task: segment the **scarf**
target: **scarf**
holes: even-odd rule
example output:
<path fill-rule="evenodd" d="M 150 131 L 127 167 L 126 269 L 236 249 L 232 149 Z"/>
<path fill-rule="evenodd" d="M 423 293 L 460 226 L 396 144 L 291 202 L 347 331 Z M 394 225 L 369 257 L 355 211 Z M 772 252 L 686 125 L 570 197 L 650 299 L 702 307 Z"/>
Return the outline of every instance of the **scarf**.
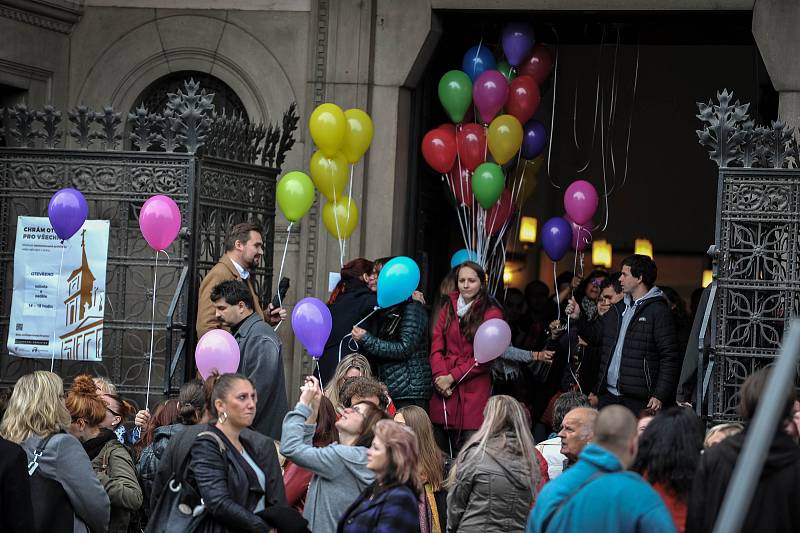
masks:
<path fill-rule="evenodd" d="M 113 431 L 106 429 L 101 429 L 97 436 L 82 443 L 83 446 L 90 460 L 92 460 L 97 457 L 106 443 L 117 438 Z"/>
<path fill-rule="evenodd" d="M 439 522 L 438 509 L 432 487 L 428 482 L 424 486 L 424 490 L 420 497 L 419 504 L 420 528 L 420 533 L 442 533 L 442 529 Z"/>
<path fill-rule="evenodd" d="M 471 302 L 467 303 L 460 294 L 457 301 L 457 308 L 456 312 L 459 319 L 464 317 L 469 311 L 472 305 L 475 301 L 474 298 Z"/>

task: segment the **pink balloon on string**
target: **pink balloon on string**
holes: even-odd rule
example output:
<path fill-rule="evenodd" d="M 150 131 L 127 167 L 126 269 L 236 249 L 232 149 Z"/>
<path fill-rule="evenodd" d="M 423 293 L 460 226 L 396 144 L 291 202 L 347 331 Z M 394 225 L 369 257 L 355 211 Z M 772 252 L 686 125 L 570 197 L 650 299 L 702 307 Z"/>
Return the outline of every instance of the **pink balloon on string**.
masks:
<path fill-rule="evenodd" d="M 509 88 L 508 81 L 502 73 L 496 70 L 487 70 L 480 75 L 474 84 L 473 91 L 473 100 L 482 120 L 486 123 L 490 122 L 498 113 L 505 104 L 507 100 L 509 92 Z"/>
<path fill-rule="evenodd" d="M 591 222 L 585 225 L 577 224 L 567 213 L 562 217 L 569 222 L 572 228 L 572 239 L 569 246 L 574 250 L 580 252 L 584 251 L 592 241 L 592 226 Z"/>
<path fill-rule="evenodd" d="M 139 215 L 139 224 L 142 234 L 150 247 L 157 251 L 163 251 L 170 246 L 177 236 L 181 227 L 181 215 L 177 204 L 169 197 L 162 195 L 157 195 L 148 199 L 143 205 Z"/>
<path fill-rule="evenodd" d="M 240 360 L 240 351 L 238 343 L 230 333 L 221 329 L 213 329 L 204 334 L 198 342 L 195 351 L 195 362 L 198 370 L 203 379 L 207 379 L 215 370 L 220 374 L 237 372 Z"/>
<path fill-rule="evenodd" d="M 584 180 L 577 180 L 568 186 L 564 195 L 564 204 L 565 210 L 572 220 L 578 224 L 583 225 L 587 224 L 591 220 L 595 213 L 599 204 L 599 198 L 596 190 L 592 184 Z"/>
<path fill-rule="evenodd" d="M 490 319 L 481 324 L 476 332 L 473 343 L 474 357 L 477 363 L 486 363 L 495 359 L 504 353 L 511 343 L 511 331 L 509 326 L 504 320 L 495 318 L 496 319 Z"/>

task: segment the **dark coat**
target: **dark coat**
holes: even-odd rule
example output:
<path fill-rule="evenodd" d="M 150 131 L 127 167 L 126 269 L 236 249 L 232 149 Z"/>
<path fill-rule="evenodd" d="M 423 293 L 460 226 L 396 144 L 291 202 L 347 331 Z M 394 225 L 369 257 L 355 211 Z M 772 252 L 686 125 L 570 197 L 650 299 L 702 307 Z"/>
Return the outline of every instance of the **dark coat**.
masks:
<path fill-rule="evenodd" d="M 623 396 L 645 400 L 655 395 L 664 405 L 674 400 L 680 369 L 680 358 L 677 352 L 675 328 L 669 305 L 665 298 L 653 297 L 645 300 L 635 307 L 633 317 L 627 329 L 624 341 L 617 388 Z M 588 344 L 600 346 L 600 371 L 598 377 L 597 393 L 604 394 L 607 388 L 607 374 L 622 324 L 622 315 L 626 307 L 625 302 L 621 301 L 610 308 L 603 316 L 588 323 L 580 320 L 578 324 L 579 334 Z"/>
<path fill-rule="evenodd" d="M 288 411 L 288 405 L 280 340 L 273 329 L 258 314 L 254 313 L 239 324 L 234 334 L 240 348 L 240 360 L 238 372 L 253 380 L 257 394 L 257 411 L 251 428 L 273 439 L 280 439 L 283 419 Z"/>
<path fill-rule="evenodd" d="M 756 487 L 741 531 L 785 533 L 800 531 L 800 507 L 796 501 L 800 491 L 800 447 L 783 431 L 779 429 L 769 449 L 761 476 Z M 689 498 L 686 532 L 690 533 L 711 531 L 718 515 L 736 463 L 747 435 L 747 431 L 730 437 L 703 453 L 700 459 Z"/>
<path fill-rule="evenodd" d="M 159 467 L 161 460 L 164 455 L 170 441 L 173 436 L 183 431 L 187 426 L 180 424 L 171 424 L 173 425 L 163 426 L 158 428 L 154 431 L 153 442 L 144 448 L 136 465 L 136 473 L 144 498 L 144 510 L 152 509 L 150 507 L 153 486 Z"/>
<path fill-rule="evenodd" d="M 376 335 L 367 333 L 360 342 L 363 353 L 377 362 L 378 379 L 387 385 L 391 397 L 395 400 L 415 399 L 429 400 L 432 392 L 432 375 L 428 358 L 427 313 L 421 304 L 415 301 L 409 301 L 386 310 L 380 317 Z"/>
<path fill-rule="evenodd" d="M 418 498 L 408 486 L 396 486 L 375 494 L 376 486 L 372 485 L 366 489 L 352 505 L 344 513 L 338 524 L 337 533 L 416 533 L 420 531 Z"/>
<path fill-rule="evenodd" d="M 158 462 L 156 474 L 152 482 L 149 504 L 149 509 L 152 511 L 155 507 L 161 493 L 171 477 L 181 466 L 184 460 L 189 454 L 195 439 L 198 434 L 207 428 L 206 424 L 198 424 L 194 425 L 181 425 L 183 429 L 175 433 L 169 440 L 160 461 Z"/>
<path fill-rule="evenodd" d="M 333 304 L 329 305 L 332 317 L 332 329 L 321 358 L 319 362 L 323 386 L 326 386 L 333 377 L 339 361 L 339 350 L 340 342 L 347 335 L 351 333 L 353 326 L 372 312 L 377 304 L 377 295 L 368 288 L 364 283 L 351 279 L 346 285 L 345 291 L 339 295 Z M 347 345 L 350 336 L 342 344 L 341 354 L 342 358 L 352 352 Z M 368 329 L 367 323 L 361 325 L 364 329 Z"/>
<path fill-rule="evenodd" d="M 34 523 L 29 476 L 27 470 L 28 461 L 25 451 L 18 445 L 0 437 L 0 531 L 8 533 L 29 533 L 34 531 Z"/>
<path fill-rule="evenodd" d="M 283 483 L 274 442 L 263 436 L 264 441 L 256 443 L 246 439 L 243 431 L 240 439 L 245 449 L 266 476 L 266 494 L 261 488 L 255 473 L 238 451 L 222 432 L 212 426 L 205 426 L 202 430 L 215 432 L 225 444 L 226 450 L 222 453 L 216 440 L 205 436 L 196 439 L 192 447 L 186 479 L 196 487 L 212 519 L 203 522 L 203 531 L 210 532 L 237 531 L 266 531 L 266 523 L 253 512 L 260 498 L 266 495 L 266 505 L 286 505 Z"/>

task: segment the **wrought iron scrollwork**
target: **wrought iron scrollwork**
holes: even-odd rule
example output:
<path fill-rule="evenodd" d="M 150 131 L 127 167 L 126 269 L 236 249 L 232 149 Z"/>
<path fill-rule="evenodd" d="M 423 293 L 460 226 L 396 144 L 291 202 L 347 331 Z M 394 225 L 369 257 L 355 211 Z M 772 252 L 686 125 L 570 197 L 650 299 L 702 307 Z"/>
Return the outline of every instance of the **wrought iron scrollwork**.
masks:
<path fill-rule="evenodd" d="M 96 116 L 95 112 L 91 111 L 85 106 L 79 106 L 68 113 L 69 120 L 74 126 L 69 133 L 72 138 L 77 142 L 80 148 L 84 149 L 88 149 L 94 137 L 91 130 L 91 126 Z"/>
<path fill-rule="evenodd" d="M 20 146 L 25 147 L 33 147 L 38 134 L 34 129 L 33 124 L 36 118 L 36 112 L 31 110 L 24 104 L 16 104 L 14 108 L 14 114 L 16 122 L 16 128 L 10 130 L 11 135 Z"/>
<path fill-rule="evenodd" d="M 42 111 L 36 113 L 37 121 L 41 123 L 43 128 L 40 134 L 46 148 L 53 149 L 57 147 L 61 140 L 62 134 L 59 128 L 62 118 L 61 112 L 56 110 L 52 105 L 46 105 Z"/>

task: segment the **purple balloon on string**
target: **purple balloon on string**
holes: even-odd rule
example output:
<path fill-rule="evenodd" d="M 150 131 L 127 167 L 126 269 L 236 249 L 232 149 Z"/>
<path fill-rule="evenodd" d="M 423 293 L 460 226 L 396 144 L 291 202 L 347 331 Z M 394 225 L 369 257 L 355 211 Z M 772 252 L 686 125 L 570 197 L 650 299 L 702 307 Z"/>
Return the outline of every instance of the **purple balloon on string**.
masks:
<path fill-rule="evenodd" d="M 521 149 L 521 154 L 524 159 L 529 160 L 534 159 L 542 153 L 547 143 L 548 137 L 546 128 L 539 120 L 530 120 L 524 125 L 523 132 L 523 137 Z"/>
<path fill-rule="evenodd" d="M 535 36 L 533 28 L 530 24 L 521 22 L 512 22 L 505 25 L 501 34 L 501 40 L 503 51 L 509 64 L 513 66 L 519 66 L 530 55 L 535 43 Z"/>
<path fill-rule="evenodd" d="M 571 224 L 563 218 L 559 217 L 553 217 L 546 222 L 543 227 L 542 238 L 542 245 L 545 251 L 552 261 L 559 261 L 566 253 L 570 247 L 573 232 Z"/>
<path fill-rule="evenodd" d="M 508 81 L 502 73 L 496 70 L 487 70 L 481 74 L 475 82 L 473 88 L 473 101 L 484 123 L 491 122 L 505 104 L 507 100 L 509 92 Z"/>
<path fill-rule="evenodd" d="M 48 207 L 48 215 L 51 225 L 58 236 L 62 240 L 68 240 L 79 230 L 86 220 L 88 216 L 88 205 L 84 197 L 80 191 L 70 188 L 65 188 L 56 192 L 51 198 Z"/>
<path fill-rule="evenodd" d="M 299 301 L 293 309 L 291 319 L 292 328 L 296 336 L 314 359 L 319 359 L 322 355 L 332 329 L 332 318 L 329 308 L 320 299 L 308 297 Z"/>

